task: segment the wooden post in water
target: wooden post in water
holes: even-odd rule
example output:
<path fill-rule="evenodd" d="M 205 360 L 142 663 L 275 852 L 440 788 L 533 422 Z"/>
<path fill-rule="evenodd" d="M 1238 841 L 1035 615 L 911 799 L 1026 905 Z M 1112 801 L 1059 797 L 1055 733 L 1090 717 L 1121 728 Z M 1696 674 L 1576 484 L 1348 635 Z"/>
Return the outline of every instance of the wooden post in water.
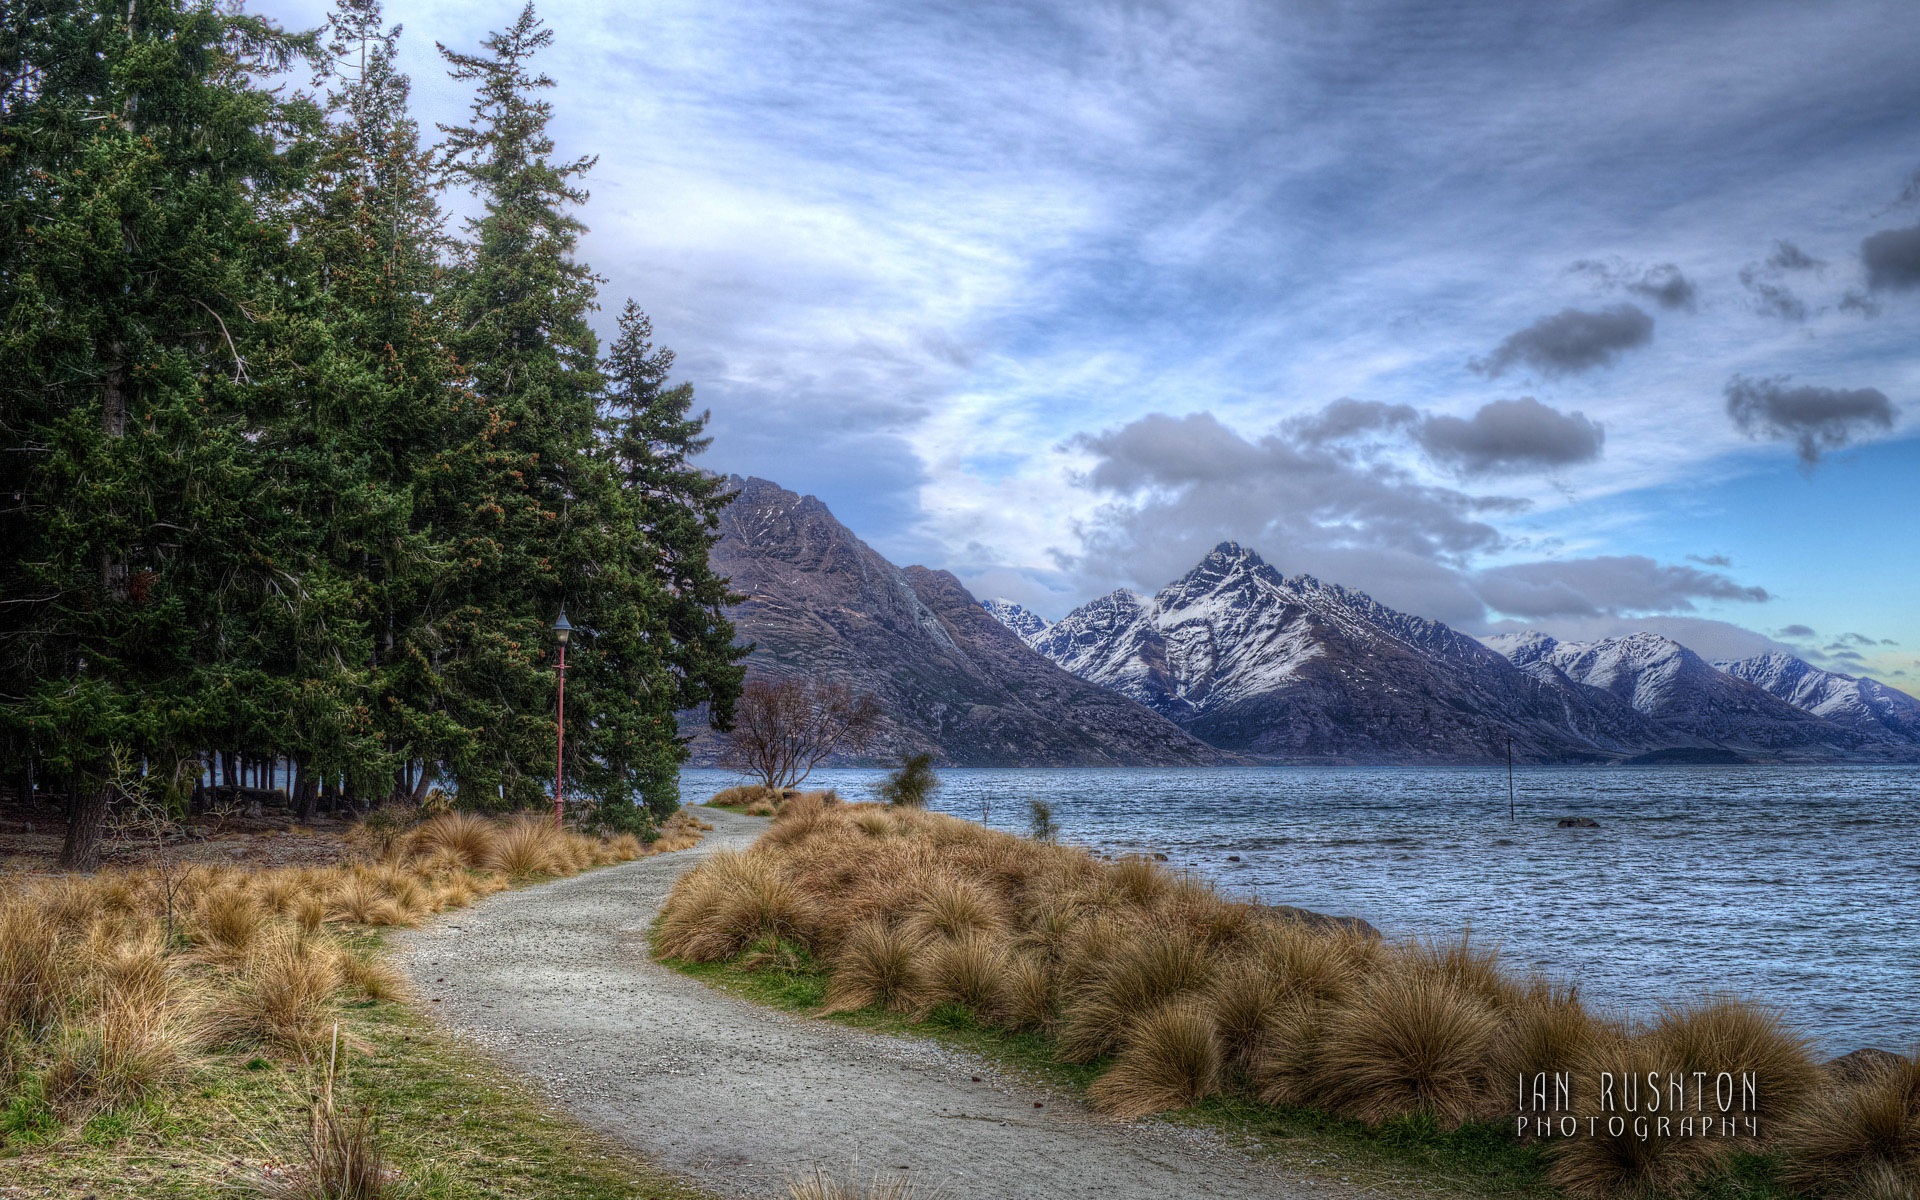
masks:
<path fill-rule="evenodd" d="M 1512 750 L 1512 739 L 1510 733 L 1507 739 L 1507 760 L 1509 779 L 1510 821 L 1515 819 L 1515 800 Z"/>

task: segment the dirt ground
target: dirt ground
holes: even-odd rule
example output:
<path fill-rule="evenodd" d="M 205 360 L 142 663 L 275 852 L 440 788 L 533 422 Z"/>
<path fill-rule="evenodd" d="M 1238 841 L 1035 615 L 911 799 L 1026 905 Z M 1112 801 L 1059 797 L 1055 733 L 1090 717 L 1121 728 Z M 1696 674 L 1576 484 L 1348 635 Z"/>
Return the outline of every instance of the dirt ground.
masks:
<path fill-rule="evenodd" d="M 111 828 L 103 840 L 103 866 L 110 868 L 145 865 L 164 852 L 182 863 L 270 866 L 333 864 L 345 859 L 350 819 L 324 816 L 309 824 L 295 825 L 290 811 L 268 807 L 261 816 L 202 814 L 160 846 L 147 831 Z M 0 796 L 0 874 L 25 874 L 53 872 L 64 835 L 64 817 L 60 806 L 41 797 L 30 806 L 12 795 Z"/>

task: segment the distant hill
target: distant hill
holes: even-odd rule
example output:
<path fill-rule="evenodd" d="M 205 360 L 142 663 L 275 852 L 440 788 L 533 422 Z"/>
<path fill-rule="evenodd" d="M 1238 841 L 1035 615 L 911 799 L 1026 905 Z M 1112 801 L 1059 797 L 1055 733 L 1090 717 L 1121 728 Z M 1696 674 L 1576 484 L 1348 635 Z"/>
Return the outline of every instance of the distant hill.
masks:
<path fill-rule="evenodd" d="M 875 552 L 837 520 L 823 503 L 759 478 L 733 479 L 739 496 L 724 513 L 713 565 L 746 599 L 729 611 L 740 639 L 757 647 L 748 662 L 750 676 L 804 675 L 839 680 L 876 695 L 887 716 L 887 731 L 866 757 L 877 761 L 905 752 L 930 751 L 948 765 L 1204 765 L 1233 760 L 1155 713 L 1046 662 L 983 608 L 951 574 L 919 567 L 899 568 Z M 695 762 L 712 762 L 720 743 L 709 731 L 694 743 Z"/>

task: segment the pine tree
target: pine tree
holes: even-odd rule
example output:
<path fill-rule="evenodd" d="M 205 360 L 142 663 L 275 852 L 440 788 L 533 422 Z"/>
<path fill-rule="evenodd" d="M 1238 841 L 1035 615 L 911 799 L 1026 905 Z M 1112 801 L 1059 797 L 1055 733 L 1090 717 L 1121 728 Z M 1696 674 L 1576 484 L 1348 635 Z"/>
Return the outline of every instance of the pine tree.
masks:
<path fill-rule="evenodd" d="M 273 521 L 248 520 L 256 477 L 251 444 L 283 366 L 261 328 L 274 314 L 290 239 L 280 202 L 299 181 L 304 110 L 261 87 L 254 76 L 282 71 L 309 46 L 264 22 L 198 3 L 55 0 L 6 21 L 5 123 L 0 132 L 0 312 L 5 314 L 0 412 L 0 452 L 13 468 L 0 634 L 0 718 L 70 793 L 65 864 L 90 866 L 113 784 L 106 764 L 131 752 L 175 791 L 198 774 L 198 751 L 218 728 L 258 726 L 265 706 L 255 615 L 286 581 Z"/>
<path fill-rule="evenodd" d="M 426 482 L 446 473 L 459 433 L 460 375 L 431 298 L 443 284 L 439 258 L 446 248 L 437 169 L 407 109 L 411 82 L 395 67 L 398 29 L 385 26 L 378 0 L 340 0 L 328 25 L 326 126 L 315 179 L 301 212 L 302 247 L 312 260 L 317 363 L 300 433 L 322 455 L 304 498 L 322 534 L 313 554 L 348 589 L 350 613 L 360 636 L 338 658 L 351 671 L 302 673 L 308 684 L 295 711 L 317 776 L 346 779 L 361 795 L 392 791 L 401 768 L 417 762 L 416 787 L 433 777 L 432 764 L 456 756 L 470 739 L 441 712 L 436 660 L 446 606 L 438 583 L 453 553 L 420 496 L 435 489 Z M 315 798 L 309 787 L 301 800 L 309 810 Z"/>
<path fill-rule="evenodd" d="M 607 381 L 607 439 L 640 551 L 649 558 L 658 593 L 666 641 L 661 651 L 677 683 L 671 696 L 662 696 L 661 734 L 673 744 L 654 756 L 641 784 L 650 808 L 661 815 L 677 807 L 677 773 L 683 757 L 673 713 L 706 704 L 714 726 L 727 729 L 745 670 L 740 662 L 752 648 L 737 646 L 723 606 L 739 600 L 711 570 L 709 552 L 719 538 L 719 515 L 734 497 L 723 478 L 692 465 L 691 458 L 708 447 L 707 413 L 690 416 L 694 390 L 690 384 L 667 385 L 674 358 L 672 350 L 653 346 L 651 319 L 630 299 L 619 316 L 618 333 L 603 368 Z"/>
<path fill-rule="evenodd" d="M 576 712 L 593 712 L 593 722 L 574 728 L 571 777 L 590 792 L 622 786 L 595 758 L 595 742 L 624 727 L 620 697 L 603 710 L 601 677 L 608 674 L 626 686 L 646 686 L 630 672 L 600 669 L 650 632 L 630 593 L 637 582 L 607 561 L 608 471 L 592 452 L 601 385 L 597 339 L 589 323 L 598 277 L 574 255 L 583 226 L 574 212 L 587 198 L 579 182 L 594 160 L 554 161 L 550 104 L 537 97 L 554 83 L 530 62 L 553 39 L 528 4 L 509 28 L 485 38 L 481 55 L 442 50 L 454 78 L 476 84 L 470 125 L 444 127 L 448 168 L 474 191 L 483 211 L 468 222 L 448 295 L 455 350 L 469 374 L 474 403 L 468 441 L 438 498 L 439 513 L 459 534 L 450 590 L 456 595 L 442 667 L 450 709 L 475 740 L 450 763 L 467 801 L 494 793 L 514 807 L 540 802 L 552 752 L 553 641 L 549 626 L 565 605 L 582 633 L 569 655 Z"/>

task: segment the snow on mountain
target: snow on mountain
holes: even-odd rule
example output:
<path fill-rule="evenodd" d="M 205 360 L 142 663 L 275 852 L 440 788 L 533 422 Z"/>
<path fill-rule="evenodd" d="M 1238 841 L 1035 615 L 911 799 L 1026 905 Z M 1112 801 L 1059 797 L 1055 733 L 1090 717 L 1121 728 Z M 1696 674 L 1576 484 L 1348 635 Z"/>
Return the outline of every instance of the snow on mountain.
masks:
<path fill-rule="evenodd" d="M 1044 618 L 1016 602 L 999 598 L 981 600 L 981 606 L 1023 641 L 1031 644 L 1033 639 L 1046 631 L 1050 623 Z"/>
<path fill-rule="evenodd" d="M 1741 677 L 1722 671 L 1675 641 L 1647 631 L 1581 643 L 1561 643 L 1539 632 L 1490 636 L 1486 641 L 1517 665 L 1535 671 L 1555 669 L 1571 681 L 1618 697 L 1662 729 L 1705 744 L 1766 752 L 1828 756 L 1859 751 L 1873 740 L 1802 709 Z"/>
<path fill-rule="evenodd" d="M 1826 720 L 1873 737 L 1920 744 L 1920 701 L 1870 678 L 1856 677 L 1821 669 L 1791 655 L 1777 652 L 1737 661 L 1714 663 L 1715 668 L 1759 687 L 1778 698 Z"/>
<path fill-rule="evenodd" d="M 1483 761 L 1504 758 L 1509 737 L 1522 760 L 1561 761 L 1615 757 L 1660 745 L 1659 732 L 1627 706 L 1561 679 L 1536 679 L 1485 646 L 1437 622 L 1397 612 L 1361 593 L 1306 576 L 1286 578 L 1249 549 L 1225 541 L 1190 572 L 1149 599 L 1121 590 L 1078 608 L 1032 641 L 1035 649 L 1067 670 L 1129 696 L 1218 746 L 1260 754 L 1326 761 Z"/>

